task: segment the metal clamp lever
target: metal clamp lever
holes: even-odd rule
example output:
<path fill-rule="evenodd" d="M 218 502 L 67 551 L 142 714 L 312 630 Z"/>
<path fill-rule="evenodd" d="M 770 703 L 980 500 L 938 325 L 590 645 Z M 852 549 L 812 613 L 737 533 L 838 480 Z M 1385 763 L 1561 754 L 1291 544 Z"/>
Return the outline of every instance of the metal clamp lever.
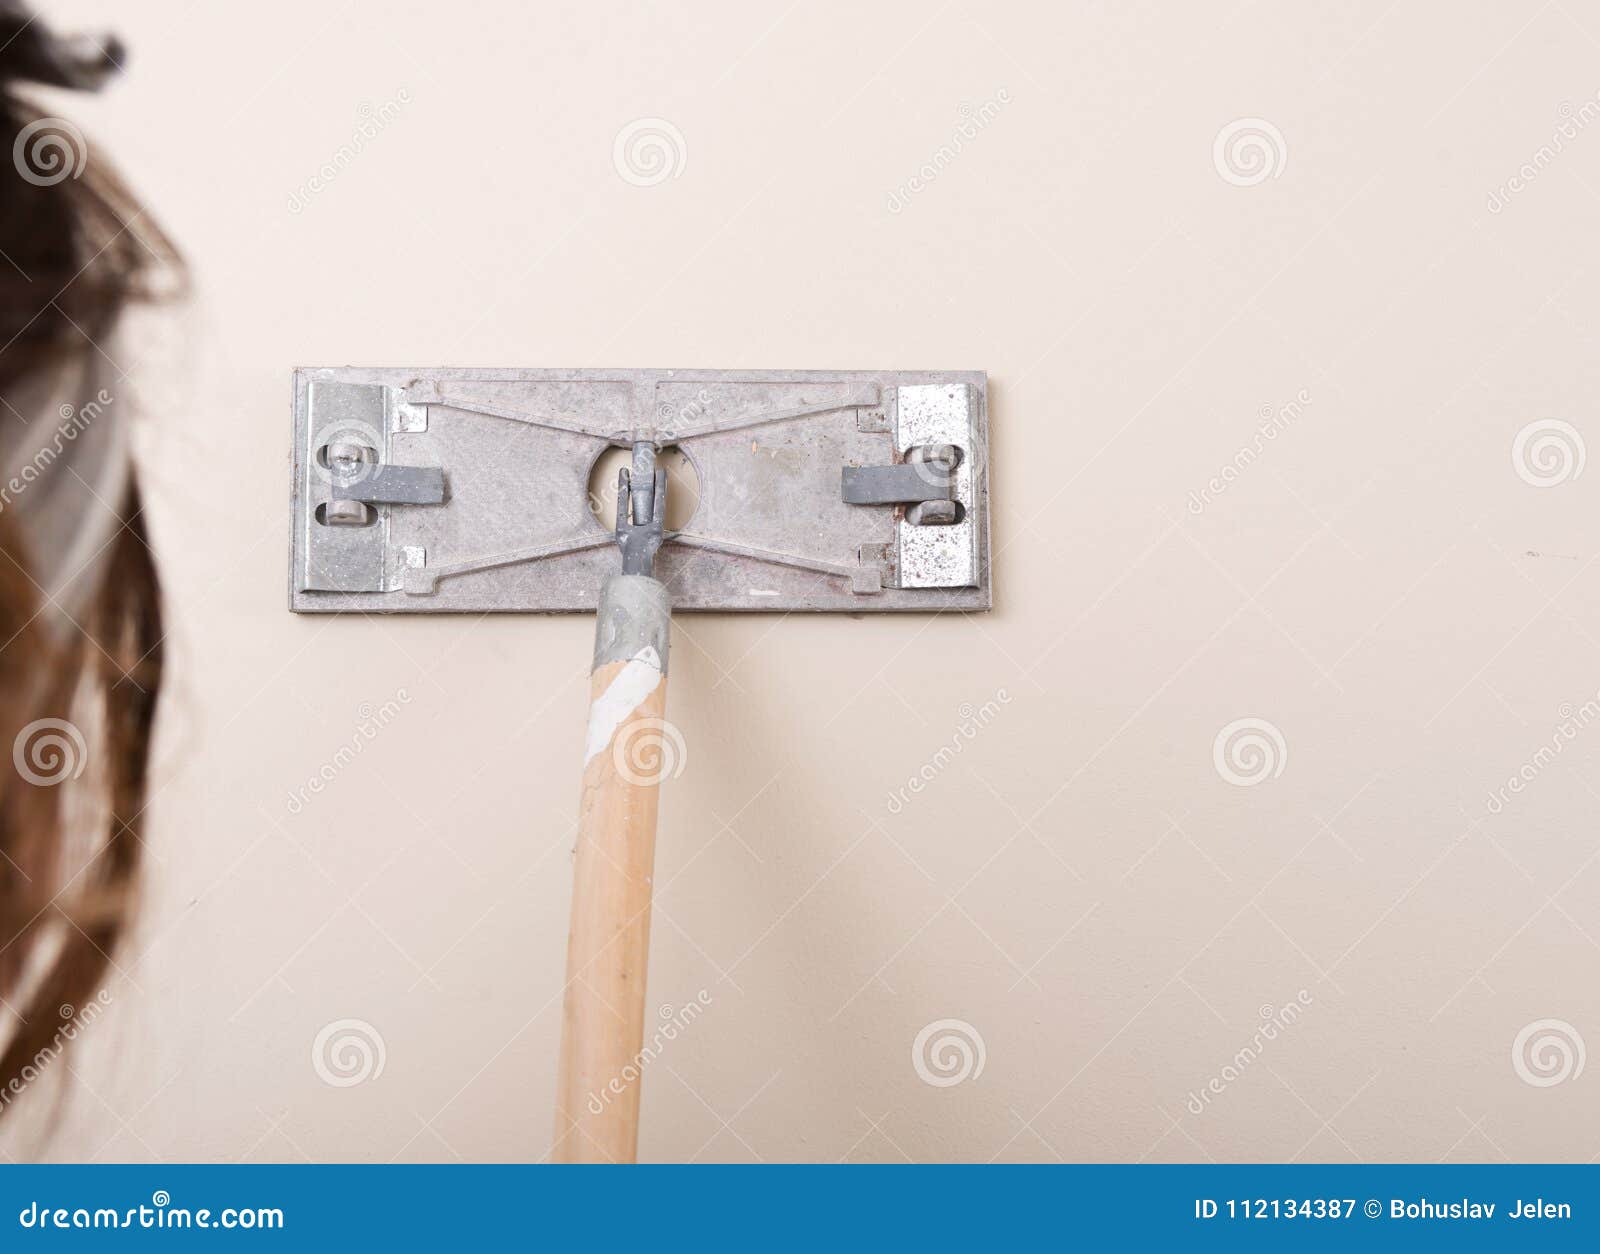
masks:
<path fill-rule="evenodd" d="M 906 520 L 914 525 L 949 525 L 958 521 L 960 514 L 954 495 L 953 473 L 961 458 L 961 448 L 949 444 L 914 446 L 907 449 L 904 462 L 889 465 L 842 468 L 842 499 L 847 504 L 864 506 L 907 505 Z"/>
<path fill-rule="evenodd" d="M 319 459 L 329 473 L 333 498 L 323 507 L 322 516 L 329 525 L 366 525 L 370 520 L 370 506 L 379 504 L 418 505 L 436 505 L 445 502 L 445 489 L 442 468 L 406 466 L 380 462 L 376 450 L 366 445 L 347 441 L 332 441 L 319 450 Z"/>

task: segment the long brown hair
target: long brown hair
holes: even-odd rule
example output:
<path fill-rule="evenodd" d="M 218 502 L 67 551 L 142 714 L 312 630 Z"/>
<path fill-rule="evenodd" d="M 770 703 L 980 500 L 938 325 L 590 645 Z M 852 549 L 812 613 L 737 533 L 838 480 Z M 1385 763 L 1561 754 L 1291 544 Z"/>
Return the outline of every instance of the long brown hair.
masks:
<path fill-rule="evenodd" d="M 97 995 L 129 923 L 139 871 L 152 730 L 162 678 L 163 636 L 159 586 L 136 483 L 130 475 L 119 500 L 103 502 L 118 515 L 95 565 L 98 586 L 66 611 L 48 591 L 24 526 L 27 497 L 0 504 L 0 993 L 11 1020 L 0 1058 L 0 1114 L 42 1057 L 55 1057 L 65 1021 Z M 78 163 L 77 169 L 28 170 L 26 146 L 55 124 L 78 138 L 76 127 L 45 117 L 11 90 L 20 77 L 40 81 L 61 64 L 42 28 L 5 2 L 0 12 L 0 102 L 0 158 L 11 152 L 13 169 L 0 169 L 0 424 L 25 423 L 24 457 L 59 438 L 55 411 L 38 412 L 38 397 L 85 374 L 127 307 L 172 291 L 183 270 L 175 250 L 97 153 L 61 149 L 54 156 Z M 0 466 L 0 484 L 15 478 L 22 466 Z"/>

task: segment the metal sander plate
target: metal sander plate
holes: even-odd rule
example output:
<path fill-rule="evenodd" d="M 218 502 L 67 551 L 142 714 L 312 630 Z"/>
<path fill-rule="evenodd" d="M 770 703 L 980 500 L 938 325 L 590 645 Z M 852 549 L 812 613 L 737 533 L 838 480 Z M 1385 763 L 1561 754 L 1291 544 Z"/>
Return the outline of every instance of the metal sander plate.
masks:
<path fill-rule="evenodd" d="M 297 612 L 593 611 L 603 579 L 620 568 L 616 544 L 588 506 L 590 472 L 606 450 L 644 440 L 683 451 L 699 480 L 699 505 L 682 531 L 669 533 L 654 570 L 680 611 L 925 611 L 990 609 L 986 374 L 982 372 L 465 369 L 339 368 L 299 368 L 293 380 L 293 483 L 290 608 Z M 951 444 L 961 451 L 949 481 L 959 520 L 949 525 L 913 525 L 901 505 L 846 504 L 840 488 L 844 468 L 902 466 L 908 448 Z M 328 446 L 365 450 L 366 461 L 329 461 Z M 354 512 L 366 525 L 333 525 Z"/>

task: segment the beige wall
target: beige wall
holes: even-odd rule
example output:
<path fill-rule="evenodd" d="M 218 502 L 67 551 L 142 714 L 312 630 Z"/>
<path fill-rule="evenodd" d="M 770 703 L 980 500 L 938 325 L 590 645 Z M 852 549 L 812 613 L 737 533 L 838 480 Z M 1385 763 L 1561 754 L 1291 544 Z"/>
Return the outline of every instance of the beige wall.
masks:
<path fill-rule="evenodd" d="M 1531 1023 L 1600 1048 L 1599 726 L 1581 726 L 1600 683 L 1599 467 L 1540 488 L 1512 464 L 1517 433 L 1538 419 L 1568 422 L 1600 459 L 1595 264 L 1600 247 L 1599 19 L 1580 6 L 1421 5 L 687 4 L 80 4 L 60 18 L 113 16 L 135 52 L 130 77 L 100 101 L 56 100 L 128 168 L 195 264 L 194 309 L 124 367 L 150 410 L 143 442 L 171 603 L 174 684 L 162 731 L 146 913 L 52 1156 L 109 1159 L 537 1159 L 547 1150 L 590 623 L 578 618 L 303 620 L 285 612 L 289 371 L 295 364 L 982 368 L 991 372 L 996 610 L 985 617 L 679 620 L 670 706 L 690 757 L 663 800 L 651 1004 L 711 1003 L 646 1072 L 641 1153 L 647 1159 L 1588 1159 L 1599 1149 L 1600 1065 L 1545 1087 L 1512 1045 Z M 633 187 L 613 167 L 613 139 L 635 118 L 668 119 L 684 141 L 679 176 Z M 947 1088 L 924 1083 L 911 1059 L 921 1029 L 950 1018 L 983 1040 L 983 1072 Z M 311 1063 L 320 1030 L 361 1019 L 383 1040 L 382 1075 L 334 1088 Z M 1218 732 L 1249 717 L 1282 735 L 1281 775 L 1238 787 L 1213 765 Z M 1276 127 L 1285 164 L 1262 182 L 1213 155 L 1219 131 L 1249 117 Z M 398 713 L 298 814 L 287 801 L 390 701 Z M 329 185 L 289 204 L 370 115 L 387 121 Z M 1281 429 L 1218 495 L 1191 499 L 1253 440 L 1266 412 Z M 1233 1071 L 1262 1020 L 1302 994 L 1300 1016 Z M 967 121 L 974 134 L 919 192 L 897 195 Z M 889 796 L 957 741 L 922 792 L 895 808 Z M 1533 781 L 1491 814 L 1488 794 L 1528 764 Z M 1529 162 L 1534 176 L 1491 212 L 1490 197 Z M 1185 1101 L 1218 1078 L 1199 1115 Z"/>

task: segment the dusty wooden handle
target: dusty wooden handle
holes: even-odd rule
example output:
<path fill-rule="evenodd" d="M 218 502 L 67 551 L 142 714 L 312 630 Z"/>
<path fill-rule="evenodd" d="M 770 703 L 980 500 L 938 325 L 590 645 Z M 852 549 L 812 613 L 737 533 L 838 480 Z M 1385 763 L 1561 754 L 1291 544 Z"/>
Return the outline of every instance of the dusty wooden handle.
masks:
<path fill-rule="evenodd" d="M 618 575 L 607 580 L 600 598 L 572 902 L 552 1159 L 559 1162 L 633 1162 L 636 1154 L 645 991 L 659 783 L 675 766 L 681 746 L 664 718 L 670 606 L 664 586 L 646 576 Z"/>

